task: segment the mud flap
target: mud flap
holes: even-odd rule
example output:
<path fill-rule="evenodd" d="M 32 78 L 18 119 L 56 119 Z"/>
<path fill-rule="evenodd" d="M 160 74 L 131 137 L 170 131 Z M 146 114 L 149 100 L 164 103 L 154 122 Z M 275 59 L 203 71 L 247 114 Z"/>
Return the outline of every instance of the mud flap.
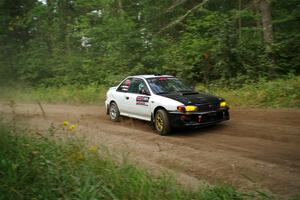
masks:
<path fill-rule="evenodd" d="M 106 108 L 106 115 L 109 115 L 109 105 L 107 105 Z"/>

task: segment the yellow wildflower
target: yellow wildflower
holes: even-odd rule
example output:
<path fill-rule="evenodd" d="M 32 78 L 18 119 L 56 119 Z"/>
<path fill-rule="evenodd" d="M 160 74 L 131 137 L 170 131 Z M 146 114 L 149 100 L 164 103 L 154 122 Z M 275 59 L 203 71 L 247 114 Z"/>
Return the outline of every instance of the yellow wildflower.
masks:
<path fill-rule="evenodd" d="M 70 125 L 69 128 L 70 131 L 74 131 L 76 128 L 76 126 L 74 125 Z"/>
<path fill-rule="evenodd" d="M 98 149 L 98 147 L 96 146 L 90 146 L 89 151 L 92 153 L 96 153 Z"/>
<path fill-rule="evenodd" d="M 69 122 L 68 121 L 64 121 L 63 124 L 64 126 L 68 126 L 69 124 Z"/>

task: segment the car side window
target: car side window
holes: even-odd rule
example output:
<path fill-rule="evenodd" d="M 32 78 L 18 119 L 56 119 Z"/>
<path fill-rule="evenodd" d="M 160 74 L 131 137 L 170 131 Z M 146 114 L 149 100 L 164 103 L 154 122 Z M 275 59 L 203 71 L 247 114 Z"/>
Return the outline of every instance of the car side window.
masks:
<path fill-rule="evenodd" d="M 129 89 L 132 84 L 132 78 L 129 78 L 124 81 L 123 82 L 117 89 L 118 92 L 128 92 Z"/>
<path fill-rule="evenodd" d="M 129 89 L 128 92 L 138 94 L 149 95 L 150 93 L 148 88 L 145 82 L 141 79 L 137 78 L 133 78 L 133 80 L 132 81 Z"/>

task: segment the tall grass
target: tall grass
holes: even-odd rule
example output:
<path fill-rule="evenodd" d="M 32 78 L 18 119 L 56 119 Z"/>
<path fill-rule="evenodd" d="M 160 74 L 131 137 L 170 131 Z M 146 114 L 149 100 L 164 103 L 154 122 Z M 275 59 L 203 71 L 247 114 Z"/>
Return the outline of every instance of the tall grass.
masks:
<path fill-rule="evenodd" d="M 235 86 L 224 86 L 220 84 L 213 83 L 208 87 L 200 84 L 195 88 L 199 91 L 205 91 L 225 98 L 231 106 L 238 107 L 249 107 L 258 108 L 262 107 L 279 108 L 300 108 L 300 76 L 288 76 L 288 77 L 280 79 L 269 81 L 263 79 L 256 83 L 249 83 L 239 87 Z M 34 88 L 30 87 L 0 87 L 0 100 L 10 100 L 26 102 L 38 101 L 50 103 L 60 103 L 83 104 L 103 104 L 108 86 L 87 85 L 89 86 L 65 86 L 58 88 L 51 88 L 38 87 Z"/>
<path fill-rule="evenodd" d="M 0 87 L 0 100 L 11 100 L 25 102 L 31 102 L 38 101 L 50 103 L 60 103 L 83 104 L 98 104 L 101 103 L 102 105 L 105 98 L 106 91 L 108 87 L 102 86 L 90 85 L 85 86 L 80 86 L 82 87 L 74 86 L 50 87 L 25 87 L 21 86 L 7 87 Z"/>
<path fill-rule="evenodd" d="M 46 134 L 33 135 L 29 132 L 24 130 L 20 131 L 13 131 L 0 123 L 0 199 L 7 200 L 32 199 L 138 199 L 190 199 L 227 200 L 251 199 L 255 197 L 257 199 L 269 199 L 269 196 L 255 196 L 252 194 L 243 194 L 228 186 L 203 186 L 197 191 L 191 191 L 182 187 L 176 183 L 175 179 L 167 175 L 156 178 L 152 176 L 145 170 L 139 168 L 126 159 L 122 162 L 116 162 L 107 149 L 94 146 L 90 147 L 85 143 L 79 139 L 66 137 L 59 139 L 53 139 L 53 131 L 50 131 Z"/>
<path fill-rule="evenodd" d="M 198 85 L 197 88 L 199 90 L 209 92 L 225 98 L 231 106 L 237 107 L 258 108 L 300 108 L 300 76 L 290 76 L 290 77 L 269 81 L 263 79 L 256 83 L 243 84 L 245 85 L 233 89 L 229 87 L 218 85 L 213 85 L 208 88 L 202 85 Z"/>

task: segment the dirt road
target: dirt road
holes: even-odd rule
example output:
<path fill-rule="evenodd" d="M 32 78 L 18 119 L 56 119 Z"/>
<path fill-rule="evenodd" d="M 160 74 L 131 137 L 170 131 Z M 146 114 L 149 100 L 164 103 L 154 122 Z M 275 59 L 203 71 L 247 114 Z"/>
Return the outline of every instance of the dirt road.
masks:
<path fill-rule="evenodd" d="M 91 143 L 98 144 L 103 143 L 126 154 L 137 162 L 153 171 L 154 173 L 162 169 L 169 169 L 175 171 L 178 175 L 178 180 L 184 184 L 192 186 L 202 180 L 215 184 L 230 184 L 240 189 L 245 190 L 256 188 L 266 190 L 284 196 L 300 193 L 300 109 L 247 109 L 231 110 L 231 120 L 222 124 L 211 127 L 191 130 L 176 130 L 171 136 L 163 137 L 155 134 L 153 128 L 146 122 L 125 118 L 119 123 L 112 123 L 105 114 L 105 108 L 100 106 L 43 105 L 47 118 L 42 117 L 41 110 L 37 104 L 17 104 L 16 111 L 18 118 L 39 129 L 48 128 L 51 123 L 60 124 L 65 120 L 78 124 L 79 129 L 78 133 L 86 137 Z M 0 108 L 0 113 L 6 117 L 12 111 L 7 105 L 2 104 Z"/>

